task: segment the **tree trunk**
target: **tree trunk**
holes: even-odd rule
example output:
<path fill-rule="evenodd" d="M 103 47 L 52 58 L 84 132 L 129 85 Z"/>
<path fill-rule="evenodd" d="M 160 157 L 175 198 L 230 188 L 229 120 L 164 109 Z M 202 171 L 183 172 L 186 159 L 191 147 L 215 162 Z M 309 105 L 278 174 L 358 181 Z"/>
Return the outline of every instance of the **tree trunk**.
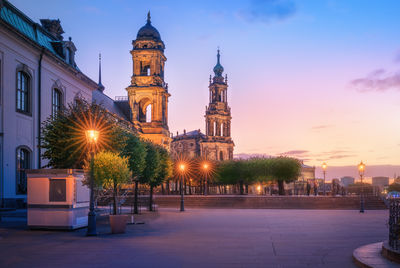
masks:
<path fill-rule="evenodd" d="M 240 195 L 244 195 L 243 182 L 244 181 L 240 181 L 239 184 L 240 190 L 239 188 L 240 194 Z"/>
<path fill-rule="evenodd" d="M 278 180 L 278 189 L 279 195 L 285 195 L 284 185 L 284 181 Z"/>
<path fill-rule="evenodd" d="M 168 196 L 170 193 L 170 186 L 169 179 L 166 183 L 166 192 Z"/>
<path fill-rule="evenodd" d="M 245 187 L 245 193 L 248 194 L 248 184 L 246 182 Z"/>
<path fill-rule="evenodd" d="M 175 180 L 175 191 L 173 192 L 178 193 L 178 180 Z"/>
<path fill-rule="evenodd" d="M 134 214 L 138 214 L 138 184 L 139 184 L 138 180 L 135 180 L 135 184 L 134 197 Z"/>
<path fill-rule="evenodd" d="M 187 195 L 187 182 L 185 178 L 184 181 L 184 195 Z"/>
<path fill-rule="evenodd" d="M 164 189 L 164 183 L 161 184 L 161 190 L 163 196 L 165 194 Z"/>
<path fill-rule="evenodd" d="M 117 188 L 115 182 L 114 184 L 113 199 L 113 215 L 116 215 L 117 213 Z"/>
<path fill-rule="evenodd" d="M 191 179 L 189 179 L 189 195 L 192 195 L 192 190 L 191 187 L 192 189 L 191 183 Z"/>
<path fill-rule="evenodd" d="M 153 186 L 150 186 L 150 190 L 149 205 L 149 211 L 153 211 Z"/>

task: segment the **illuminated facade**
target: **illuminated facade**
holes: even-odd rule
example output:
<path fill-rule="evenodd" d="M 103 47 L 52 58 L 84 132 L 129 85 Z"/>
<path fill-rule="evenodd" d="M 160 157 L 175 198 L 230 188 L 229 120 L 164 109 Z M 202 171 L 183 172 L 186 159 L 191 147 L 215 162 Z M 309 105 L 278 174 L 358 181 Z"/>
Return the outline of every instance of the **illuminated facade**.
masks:
<path fill-rule="evenodd" d="M 168 99 L 170 95 L 168 92 L 168 86 L 164 81 L 164 69 L 166 58 L 163 52 L 165 48 L 164 44 L 157 29 L 152 26 L 149 12 L 146 25 L 141 28 L 138 32 L 136 40 L 132 41 L 133 47 L 131 51 L 133 66 L 133 74 L 131 78 L 131 85 L 126 88 L 128 93 L 129 105 L 131 109 L 131 119 L 136 129 L 140 130 L 139 132 L 143 138 L 164 146 L 169 148 L 171 138 L 168 127 Z"/>

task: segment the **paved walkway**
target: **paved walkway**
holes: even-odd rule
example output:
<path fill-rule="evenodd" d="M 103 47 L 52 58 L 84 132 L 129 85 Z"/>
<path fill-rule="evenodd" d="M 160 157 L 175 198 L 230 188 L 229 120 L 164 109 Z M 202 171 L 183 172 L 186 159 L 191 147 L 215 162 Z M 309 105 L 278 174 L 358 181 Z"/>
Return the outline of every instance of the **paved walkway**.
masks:
<path fill-rule="evenodd" d="M 121 235 L 110 235 L 106 223 L 100 221 L 99 226 L 100 235 L 96 237 L 84 237 L 85 229 L 72 232 L 40 231 L 27 231 L 21 222 L 0 222 L 0 267 L 180 267 L 355 267 L 352 261 L 352 251 L 361 245 L 385 240 L 387 236 L 387 224 L 388 210 L 368 211 L 363 215 L 354 210 L 280 210 L 192 209 L 181 213 L 174 209 L 163 209 L 156 213 L 146 213 L 140 217 L 146 224 L 128 226 L 128 233 Z M 11 228 L 11 224 L 19 226 Z"/>

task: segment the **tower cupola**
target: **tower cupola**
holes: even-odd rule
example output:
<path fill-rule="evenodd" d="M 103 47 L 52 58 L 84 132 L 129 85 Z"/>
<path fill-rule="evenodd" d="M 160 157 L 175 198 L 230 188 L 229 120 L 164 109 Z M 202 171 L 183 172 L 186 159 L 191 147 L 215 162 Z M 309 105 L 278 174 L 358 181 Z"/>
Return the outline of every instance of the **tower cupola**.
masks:
<path fill-rule="evenodd" d="M 141 28 L 140 29 L 137 34 L 137 40 L 148 40 L 161 41 L 161 37 L 160 34 L 156 28 L 151 25 L 151 21 L 150 10 L 147 15 L 147 23 Z"/>
<path fill-rule="evenodd" d="M 217 59 L 217 63 L 214 68 L 213 70 L 216 77 L 222 77 L 222 74 L 224 70 L 223 66 L 220 63 L 220 51 L 218 48 Z"/>

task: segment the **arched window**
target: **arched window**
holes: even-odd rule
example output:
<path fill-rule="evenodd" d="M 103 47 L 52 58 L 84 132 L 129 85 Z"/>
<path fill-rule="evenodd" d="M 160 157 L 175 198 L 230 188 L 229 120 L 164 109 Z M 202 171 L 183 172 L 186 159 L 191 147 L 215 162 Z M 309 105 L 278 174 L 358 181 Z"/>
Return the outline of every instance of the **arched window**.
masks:
<path fill-rule="evenodd" d="M 217 125 L 216 121 L 214 121 L 213 126 L 213 136 L 217 136 Z"/>
<path fill-rule="evenodd" d="M 17 85 L 16 108 L 18 112 L 29 113 L 30 113 L 30 100 L 29 102 L 30 96 L 30 78 L 26 73 L 22 71 L 18 71 L 17 74 Z"/>
<path fill-rule="evenodd" d="M 221 123 L 220 126 L 220 136 L 224 136 L 224 123 Z"/>
<path fill-rule="evenodd" d="M 146 108 L 146 122 L 152 122 L 152 106 L 150 103 Z"/>
<path fill-rule="evenodd" d="M 224 160 L 223 156 L 223 152 L 221 150 L 220 152 L 220 161 Z"/>
<path fill-rule="evenodd" d="M 150 64 L 146 62 L 140 62 L 140 75 L 143 76 L 150 76 L 151 74 Z"/>
<path fill-rule="evenodd" d="M 56 88 L 53 88 L 52 93 L 52 114 L 54 118 L 61 109 L 62 105 L 62 94 L 60 90 Z"/>
<path fill-rule="evenodd" d="M 31 168 L 31 151 L 24 147 L 19 147 L 18 149 L 17 147 L 16 160 L 16 190 L 17 194 L 26 194 L 27 192 L 27 179 L 25 171 L 26 170 Z"/>

